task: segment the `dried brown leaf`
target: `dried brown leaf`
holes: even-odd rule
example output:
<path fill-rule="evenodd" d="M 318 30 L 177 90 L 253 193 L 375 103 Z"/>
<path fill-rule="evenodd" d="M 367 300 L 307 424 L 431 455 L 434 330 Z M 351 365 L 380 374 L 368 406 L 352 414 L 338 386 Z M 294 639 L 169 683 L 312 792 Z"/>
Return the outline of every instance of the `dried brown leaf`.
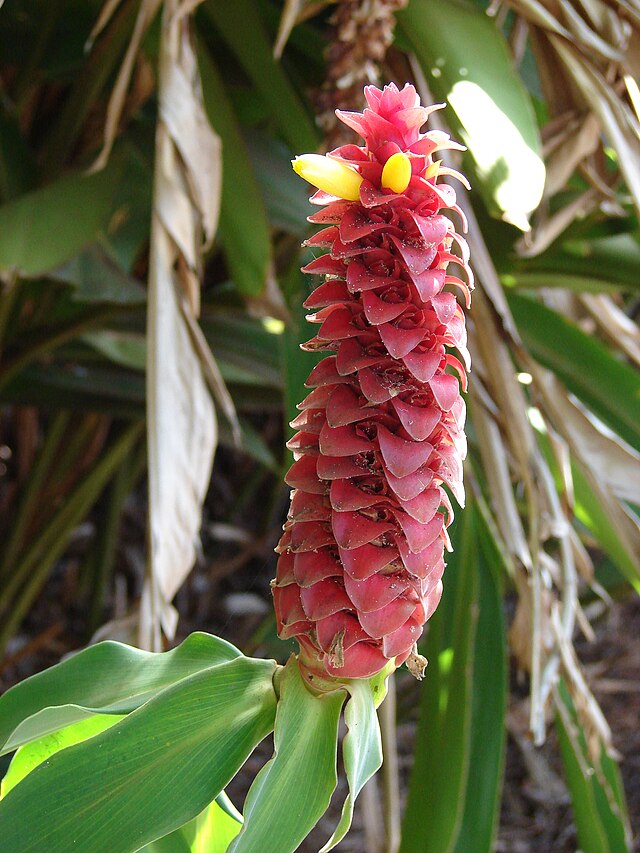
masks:
<path fill-rule="evenodd" d="M 143 646 L 158 649 L 161 642 L 160 626 L 169 639 L 175 634 L 177 615 L 170 602 L 195 562 L 202 503 L 207 489 L 217 438 L 216 420 L 203 362 L 213 376 L 214 384 L 222 382 L 195 318 L 198 307 L 198 274 L 201 264 L 203 236 L 212 237 L 216 224 L 221 186 L 220 145 L 212 129 L 206 123 L 198 84 L 196 60 L 189 36 L 189 20 L 178 0 L 164 0 L 159 65 L 159 105 L 154 182 L 154 202 L 150 250 L 147 343 L 147 404 L 149 479 L 149 563 L 141 607 L 140 641 Z M 229 398 L 222 395 L 229 410 L 233 411 Z"/>

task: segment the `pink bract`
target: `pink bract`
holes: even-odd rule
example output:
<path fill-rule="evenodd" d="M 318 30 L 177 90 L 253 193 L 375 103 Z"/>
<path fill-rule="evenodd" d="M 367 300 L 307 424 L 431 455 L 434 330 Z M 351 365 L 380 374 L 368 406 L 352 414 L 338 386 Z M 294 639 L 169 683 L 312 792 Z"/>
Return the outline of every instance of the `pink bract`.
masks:
<path fill-rule="evenodd" d="M 365 146 L 346 145 L 329 153 L 361 174 L 360 201 L 345 201 L 318 190 L 310 201 L 323 208 L 308 219 L 323 227 L 307 244 L 329 249 L 304 269 L 325 279 L 305 302 L 319 331 L 304 347 L 330 353 L 313 370 L 306 384 L 312 391 L 298 407 L 302 412 L 291 425 L 299 431 L 288 444 L 296 459 L 285 480 L 293 489 L 291 507 L 278 548 L 279 558 L 273 589 L 279 637 L 298 639 L 302 672 L 310 682 L 373 676 L 393 660 L 396 667 L 408 659 L 441 595 L 447 532 L 453 514 L 445 486 L 463 505 L 462 464 L 466 450 L 464 432 L 465 406 L 460 394 L 469 366 L 464 313 L 453 292 L 459 292 L 468 308 L 472 283 L 466 244 L 442 209 L 459 212 L 452 187 L 438 182 L 432 154 L 456 146 L 442 131 L 419 132 L 435 107 L 422 107 L 414 87 L 408 84 L 400 91 L 393 83 L 380 90 L 371 86 L 365 89 L 368 108 L 362 113 L 338 112 L 339 118 L 364 138 Z M 397 194 L 381 185 L 384 163 L 400 151 L 410 159 L 411 178 L 405 191 Z M 459 275 L 448 274 L 449 263 L 456 263 Z"/>

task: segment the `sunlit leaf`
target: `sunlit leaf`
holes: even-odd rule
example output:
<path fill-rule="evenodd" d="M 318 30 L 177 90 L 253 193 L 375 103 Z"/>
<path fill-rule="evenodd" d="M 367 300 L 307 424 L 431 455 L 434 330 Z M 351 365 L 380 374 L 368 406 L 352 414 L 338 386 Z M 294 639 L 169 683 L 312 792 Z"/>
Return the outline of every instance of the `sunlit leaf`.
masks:
<path fill-rule="evenodd" d="M 403 33 L 410 43 L 436 97 L 451 104 L 448 119 L 469 150 L 481 193 L 491 209 L 496 211 L 507 221 L 524 230 L 528 230 L 528 216 L 539 204 L 544 186 L 545 172 L 537 126 L 529 97 L 513 67 L 504 38 L 493 21 L 480 8 L 453 0 L 411 0 L 408 7 L 397 16 Z"/>
<path fill-rule="evenodd" d="M 66 853 L 71 847 L 96 853 L 129 853 L 165 835 L 197 816 L 219 793 L 273 726 L 276 698 L 272 685 L 275 663 L 239 658 L 185 678 L 104 732 L 87 741 L 54 754 L 19 783 L 0 803 L 0 836 L 6 849 L 31 853 Z"/>
<path fill-rule="evenodd" d="M 81 720 L 27 744 L 19 748 L 12 760 L 8 771 L 0 784 L 0 798 L 4 797 L 33 770 L 53 754 L 63 749 L 84 741 L 91 737 L 104 731 L 119 721 L 122 717 L 118 715 L 97 715 Z"/>

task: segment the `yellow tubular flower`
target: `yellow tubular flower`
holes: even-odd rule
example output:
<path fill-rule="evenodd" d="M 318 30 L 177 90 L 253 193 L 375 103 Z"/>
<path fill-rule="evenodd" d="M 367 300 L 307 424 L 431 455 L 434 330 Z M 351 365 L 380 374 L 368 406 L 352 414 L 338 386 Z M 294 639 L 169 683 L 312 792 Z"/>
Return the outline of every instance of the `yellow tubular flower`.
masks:
<path fill-rule="evenodd" d="M 411 167 L 411 163 L 407 155 L 402 152 L 397 152 L 388 159 L 383 169 L 381 182 L 383 187 L 391 189 L 394 193 L 401 193 L 405 191 L 410 181 L 412 172 Z"/>
<path fill-rule="evenodd" d="M 351 201 L 359 201 L 359 190 L 363 179 L 356 171 L 340 161 L 319 154 L 306 154 L 297 157 L 291 161 L 294 171 L 301 177 L 319 189 L 337 197 Z"/>

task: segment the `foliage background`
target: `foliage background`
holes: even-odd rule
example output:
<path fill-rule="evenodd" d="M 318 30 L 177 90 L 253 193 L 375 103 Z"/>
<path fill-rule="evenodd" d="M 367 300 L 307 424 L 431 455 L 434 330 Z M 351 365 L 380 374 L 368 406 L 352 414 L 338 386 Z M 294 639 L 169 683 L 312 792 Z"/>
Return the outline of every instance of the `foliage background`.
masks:
<path fill-rule="evenodd" d="M 632 834 L 612 759 L 613 739 L 588 685 L 608 677 L 595 665 L 586 680 L 571 645 L 577 635 L 591 636 L 590 620 L 609 633 L 608 613 L 640 588 L 640 435 L 639 234 L 638 3 L 520 1 L 466 4 L 433 0 L 321 3 L 221 0 L 193 4 L 192 34 L 203 91 L 169 103 L 163 77 L 160 1 L 25 0 L 0 10 L 0 276 L 0 677 L 4 687 L 92 638 L 110 636 L 156 648 L 176 631 L 171 601 L 177 589 L 178 637 L 193 628 L 214 629 L 250 652 L 285 659 L 290 649 L 276 640 L 268 584 L 274 570 L 273 548 L 286 507 L 284 440 L 313 357 L 297 349 L 307 334 L 300 305 L 309 286 L 299 273 L 308 209 L 306 189 L 288 168 L 291 155 L 337 144 L 333 106 L 360 108 L 357 95 L 368 80 L 415 80 L 426 100 L 449 100 L 441 119 L 469 147 L 462 164 L 474 187 L 464 205 L 478 287 L 470 320 L 474 370 L 470 397 L 469 507 L 458 522 L 444 601 L 425 638 L 430 676 L 419 692 L 398 677 L 400 757 L 416 753 L 410 780 L 403 776 L 402 850 L 433 849 L 490 850 L 500 803 L 507 727 L 530 774 L 549 772 L 558 797 L 571 797 L 581 850 L 631 849 Z M 208 467 L 180 454 L 201 423 L 198 417 L 175 429 L 185 387 L 197 387 L 194 371 L 217 392 L 217 458 L 203 513 L 200 551 L 190 545 L 200 524 L 198 500 L 179 516 L 151 499 L 151 523 L 189 545 L 169 573 L 147 558 L 147 436 L 167 439 L 169 451 L 151 456 L 151 479 L 171 461 L 176 495 Z M 214 359 L 176 334 L 162 338 L 159 353 L 182 370 L 172 391 L 147 352 L 147 296 L 160 280 L 152 259 L 161 239 L 152 228 L 163 120 L 175 150 L 171 203 L 159 218 L 181 252 L 169 266 L 189 306 L 184 323 L 197 316 Z M 394 726 L 386 720 L 386 798 L 387 836 L 399 835 L 400 806 L 394 799 Z M 559 758 L 542 758 L 528 746 L 529 730 L 538 743 L 555 715 Z M 625 705 L 640 652 L 635 645 L 615 696 Z M 179 127 L 203 144 L 188 157 L 170 118 L 172 102 Z M 550 843 L 529 809 L 526 843 Z M 215 136 L 190 122 L 203 105 Z M 145 424 L 145 401 L 169 389 Z M 188 240 L 180 244 L 181 223 L 199 219 Z M 191 73 L 177 47 L 167 62 Z M 375 792 L 364 799 L 371 821 Z M 180 218 L 185 194 L 192 217 Z"/>

